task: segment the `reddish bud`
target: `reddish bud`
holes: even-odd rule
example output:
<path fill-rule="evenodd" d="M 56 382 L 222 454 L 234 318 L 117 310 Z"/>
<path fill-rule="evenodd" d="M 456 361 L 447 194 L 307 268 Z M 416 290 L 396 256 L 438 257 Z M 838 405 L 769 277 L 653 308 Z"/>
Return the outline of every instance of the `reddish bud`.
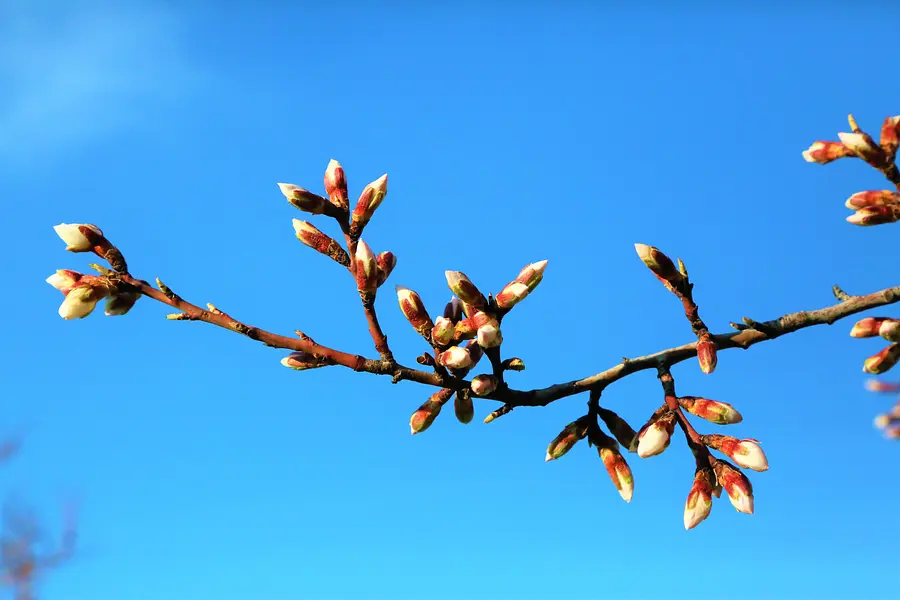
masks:
<path fill-rule="evenodd" d="M 541 282 L 548 262 L 547 260 L 542 260 L 528 265 L 522 269 L 517 277 L 503 288 L 496 298 L 497 303 L 500 308 L 509 309 L 522 300 Z"/>
<path fill-rule="evenodd" d="M 378 267 L 375 255 L 366 242 L 360 240 L 358 243 L 355 258 L 355 274 L 358 288 L 360 292 L 365 292 L 372 293 L 376 291 L 378 284 Z"/>
<path fill-rule="evenodd" d="M 807 150 L 803 152 L 803 158 L 808 162 L 823 164 L 829 163 L 840 158 L 854 156 L 854 152 L 849 148 L 840 142 L 826 141 L 815 141 Z"/>
<path fill-rule="evenodd" d="M 722 487 L 728 495 L 729 499 L 731 503 L 737 511 L 747 514 L 753 514 L 754 510 L 754 499 L 752 491 L 752 486 L 748 478 L 736 468 L 725 461 L 717 460 L 714 468 L 718 485 Z"/>
<path fill-rule="evenodd" d="M 376 257 L 376 262 L 378 266 L 378 272 L 377 283 L 379 287 L 385 282 L 395 267 L 397 262 L 396 256 L 390 251 L 380 252 Z"/>
<path fill-rule="evenodd" d="M 497 389 L 498 383 L 497 378 L 491 375 L 483 374 L 477 376 L 472 379 L 471 386 L 472 391 L 478 396 L 485 396 L 491 394 Z"/>
<path fill-rule="evenodd" d="M 896 383 L 889 383 L 874 379 L 868 379 L 865 384 L 866 389 L 871 392 L 888 393 L 900 392 L 900 384 Z"/>
<path fill-rule="evenodd" d="M 734 437 L 716 434 L 704 435 L 703 440 L 706 445 L 725 454 L 741 467 L 751 469 L 755 471 L 768 471 L 768 461 L 758 441 L 753 439 L 745 439 L 739 440 Z"/>
<path fill-rule="evenodd" d="M 652 420 L 644 426 L 638 434 L 637 454 L 642 458 L 646 458 L 660 454 L 667 448 L 670 443 L 676 420 L 674 413 L 667 411 L 660 416 Z"/>
<path fill-rule="evenodd" d="M 730 404 L 709 399 L 691 396 L 685 396 L 678 399 L 680 406 L 692 414 L 717 424 L 734 424 L 742 421 L 742 415 Z"/>
<path fill-rule="evenodd" d="M 633 496 L 634 484 L 632 472 L 625 459 L 618 449 L 612 444 L 608 447 L 597 446 L 598 453 L 612 481 L 620 495 L 626 502 L 630 502 Z"/>
<path fill-rule="evenodd" d="M 432 331 L 434 325 L 419 295 L 414 291 L 401 286 L 397 286 L 396 290 L 401 311 L 416 331 L 425 337 L 428 338 Z"/>
<path fill-rule="evenodd" d="M 555 437 L 548 446 L 545 458 L 545 462 L 560 458 L 564 455 L 580 440 L 586 436 L 588 430 L 589 420 L 587 416 L 584 416 L 566 426 L 564 430 Z"/>
<path fill-rule="evenodd" d="M 436 321 L 432 330 L 431 333 L 432 342 L 437 346 L 445 346 L 453 339 L 454 333 L 454 326 L 450 319 L 443 317 L 439 317 Z"/>
<path fill-rule="evenodd" d="M 307 370 L 322 367 L 330 364 L 330 361 L 316 356 L 310 353 L 302 351 L 296 351 L 281 360 L 282 365 L 295 370 Z"/>
<path fill-rule="evenodd" d="M 701 370 L 704 374 L 710 374 L 715 370 L 717 363 L 717 346 L 713 338 L 707 332 L 699 341 L 697 347 L 697 354 L 698 360 Z"/>
<path fill-rule="evenodd" d="M 852 328 L 850 334 L 851 337 L 862 338 L 874 337 L 879 335 L 879 331 L 882 325 L 888 319 L 881 317 L 866 317 L 856 322 Z"/>
<path fill-rule="evenodd" d="M 373 182 L 366 185 L 360 196 L 352 215 L 352 219 L 355 230 L 360 231 L 367 224 L 386 195 L 387 189 L 387 175 L 385 174 Z"/>
<path fill-rule="evenodd" d="M 326 169 L 324 180 L 325 190 L 331 201 L 334 205 L 343 210 L 348 209 L 349 205 L 348 189 L 344 170 L 338 161 L 331 159 Z"/>
<path fill-rule="evenodd" d="M 414 412 L 410 419 L 410 428 L 413 435 L 420 433 L 428 429 L 440 412 L 443 405 L 449 398 L 453 390 L 443 389 L 434 394 Z"/>
<path fill-rule="evenodd" d="M 684 512 L 684 524 L 686 531 L 695 527 L 709 516 L 712 504 L 713 486 L 713 475 L 710 470 L 705 469 L 698 469 L 695 473 L 694 480 L 687 499 Z"/>
<path fill-rule="evenodd" d="M 900 206 L 873 206 L 857 210 L 858 211 L 846 218 L 849 223 L 860 226 L 873 226 L 892 223 L 900 220 Z"/>
<path fill-rule="evenodd" d="M 895 343 L 885 348 L 876 354 L 866 359 L 864 363 L 863 371 L 870 374 L 881 374 L 886 372 L 892 368 L 900 359 L 900 344 Z"/>
<path fill-rule="evenodd" d="M 684 282 L 684 276 L 678 269 L 669 257 L 653 246 L 637 243 L 635 248 L 642 262 L 663 282 L 674 291 Z"/>
<path fill-rule="evenodd" d="M 443 316 L 448 319 L 454 324 L 461 320 L 463 316 L 462 311 L 461 304 L 458 298 L 452 297 L 450 301 L 445 306 L 444 312 Z"/>
<path fill-rule="evenodd" d="M 438 360 L 440 364 L 446 367 L 456 369 L 463 369 L 471 367 L 474 363 L 468 349 L 457 346 L 453 346 L 440 354 Z"/>
<path fill-rule="evenodd" d="M 445 274 L 447 281 L 449 287 L 458 298 L 463 302 L 470 304 L 477 309 L 483 308 L 487 301 L 478 289 L 464 273 L 457 271 L 453 271 L 447 270 Z"/>
<path fill-rule="evenodd" d="M 888 190 L 872 190 L 855 193 L 846 201 L 845 206 L 852 210 L 881 206 L 896 206 L 900 205 L 900 193 L 895 192 Z"/>
<path fill-rule="evenodd" d="M 888 162 L 894 161 L 898 148 L 898 138 L 900 138 L 900 116 L 887 117 L 881 129 L 879 145 L 885 153 Z"/>
<path fill-rule="evenodd" d="M 292 184 L 278 183 L 279 188 L 283 194 L 292 205 L 301 210 L 313 214 L 321 214 L 325 212 L 328 200 L 301 187 Z"/>
<path fill-rule="evenodd" d="M 303 243 L 309 247 L 333 259 L 337 262 L 345 266 L 349 266 L 349 257 L 346 252 L 337 241 L 322 232 L 308 222 L 297 219 L 293 219 L 293 226 L 295 230 L 296 237 Z"/>
<path fill-rule="evenodd" d="M 880 168 L 887 164 L 887 156 L 882 148 L 877 145 L 869 135 L 863 132 L 859 131 L 852 133 L 848 133 L 840 132 L 838 136 L 843 145 L 849 149 L 857 156 L 876 168 Z"/>
<path fill-rule="evenodd" d="M 454 404 L 454 410 L 458 421 L 463 424 L 468 424 L 474 419 L 474 404 L 470 393 L 466 390 L 461 390 L 456 393 Z"/>

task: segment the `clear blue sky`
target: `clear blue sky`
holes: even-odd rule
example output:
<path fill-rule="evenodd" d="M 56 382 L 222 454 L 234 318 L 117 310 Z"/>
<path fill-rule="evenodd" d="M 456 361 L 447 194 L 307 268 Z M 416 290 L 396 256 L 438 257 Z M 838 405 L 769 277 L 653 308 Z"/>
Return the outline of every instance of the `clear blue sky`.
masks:
<path fill-rule="evenodd" d="M 143 299 L 127 317 L 64 322 L 55 314 L 62 297 L 43 281 L 56 268 L 86 269 L 87 257 L 65 253 L 51 226 L 61 222 L 95 222 L 124 250 L 137 277 L 159 277 L 196 304 L 210 302 L 253 324 L 287 334 L 297 328 L 334 347 L 373 355 L 353 284 L 345 274 L 293 238 L 291 209 L 274 184 L 284 180 L 318 190 L 329 158 L 343 162 L 353 193 L 386 171 L 390 192 L 366 233 L 375 251 L 392 250 L 400 259 L 390 281 L 417 289 L 434 312 L 448 299 L 443 270 L 460 269 L 494 292 L 530 261 L 550 259 L 543 284 L 504 324 L 505 350 L 528 364 L 511 382 L 525 389 L 601 371 L 621 358 L 688 342 L 692 336 L 676 302 L 638 261 L 632 244 L 645 242 L 686 259 L 703 316 L 717 333 L 745 314 L 758 320 L 829 304 L 834 282 L 854 294 L 899 283 L 878 254 L 895 250 L 895 228 L 858 229 L 844 222 L 846 196 L 884 186 L 877 174 L 851 160 L 824 167 L 804 163 L 800 154 L 814 139 L 833 139 L 850 111 L 870 130 L 900 110 L 900 85 L 885 49 L 900 13 L 887 2 L 724 9 L 700 2 L 678 12 L 649 1 L 626 8 L 589 8 L 589 2 L 454 3 L 454 9 L 392 3 L 376 9 L 360 3 L 75 3 L 2 0 L 0 6 L 0 188 L 7 253 L 3 268 L 2 429 L 27 433 L 23 453 L 2 472 L 2 487 L 32 500 L 53 524 L 60 499 L 75 493 L 83 504 L 81 556 L 45 582 L 43 598 L 72 600 L 259 599 L 689 599 L 699 587 L 730 598 L 884 598 L 895 591 L 899 445 L 882 440 L 871 421 L 890 401 L 863 391 L 862 360 L 881 345 L 847 337 L 852 320 L 722 356 L 714 376 L 702 376 L 693 361 L 674 369 L 679 392 L 731 401 L 745 416 L 729 433 L 761 439 L 772 469 L 754 475 L 757 515 L 738 515 L 723 498 L 696 531 L 684 532 L 681 515 L 692 478 L 692 459 L 679 439 L 661 456 L 642 461 L 629 454 L 637 485 L 631 506 L 620 501 L 594 451 L 580 446 L 562 460 L 544 464 L 545 446 L 566 423 L 584 413 L 582 396 L 481 424 L 493 403 L 479 404 L 474 424 L 462 427 L 448 410 L 425 435 L 409 436 L 408 417 L 431 390 L 333 368 L 300 374 L 279 366 L 282 354 L 204 324 L 166 322 L 162 306 Z M 660 404 L 660 387 L 647 371 L 609 387 L 603 401 L 638 425 Z M 396 355 L 408 364 L 423 347 L 386 290 L 377 303 Z"/>

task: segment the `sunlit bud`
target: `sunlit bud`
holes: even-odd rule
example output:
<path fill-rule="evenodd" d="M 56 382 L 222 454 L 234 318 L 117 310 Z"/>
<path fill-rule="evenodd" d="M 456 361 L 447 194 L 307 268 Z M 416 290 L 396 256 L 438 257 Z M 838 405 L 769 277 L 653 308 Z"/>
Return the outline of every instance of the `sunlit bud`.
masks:
<path fill-rule="evenodd" d="M 498 383 L 497 378 L 491 375 L 483 374 L 477 376 L 472 379 L 471 386 L 472 391 L 478 396 L 485 396 L 491 394 L 496 390 Z"/>
<path fill-rule="evenodd" d="M 737 511 L 747 514 L 752 514 L 754 510 L 754 500 L 752 490 L 752 486 L 748 478 L 737 469 L 725 461 L 717 460 L 714 468 L 718 484 L 723 488 L 728 495 L 732 504 Z"/>
<path fill-rule="evenodd" d="M 462 369 L 470 367 L 474 364 L 470 355 L 468 349 L 457 346 L 453 346 L 439 355 L 439 363 L 446 367 L 456 369 Z"/>
<path fill-rule="evenodd" d="M 891 393 L 900 391 L 900 384 L 896 383 L 890 383 L 875 379 L 870 379 L 865 382 L 865 386 L 868 391 L 876 392 Z"/>
<path fill-rule="evenodd" d="M 886 154 L 888 162 L 893 160 L 898 149 L 898 138 L 900 138 L 900 116 L 887 117 L 881 129 L 879 145 Z"/>
<path fill-rule="evenodd" d="M 295 230 L 296 237 L 304 244 L 325 255 L 330 257 L 339 263 L 345 266 L 349 266 L 349 257 L 346 252 L 337 241 L 319 230 L 309 222 L 297 219 L 293 219 L 292 223 Z"/>
<path fill-rule="evenodd" d="M 686 396 L 677 399 L 682 408 L 697 416 L 717 424 L 734 424 L 742 421 L 742 415 L 730 404 L 713 400 L 691 396 Z"/>
<path fill-rule="evenodd" d="M 840 132 L 838 136 L 843 145 L 850 149 L 854 154 L 874 166 L 879 167 L 886 164 L 886 154 L 874 141 L 869 135 L 861 132 L 851 133 Z"/>
<path fill-rule="evenodd" d="M 46 279 L 46 282 L 64 294 L 68 293 L 82 277 L 82 274 L 75 271 L 64 269 L 55 271 L 55 273 Z"/>
<path fill-rule="evenodd" d="M 301 187 L 292 184 L 278 183 L 279 188 L 290 204 L 303 211 L 313 214 L 321 214 L 325 211 L 328 200 Z"/>
<path fill-rule="evenodd" d="M 630 502 L 633 496 L 634 484 L 633 476 L 631 470 L 623 456 L 616 447 L 605 447 L 597 446 L 598 453 L 613 483 L 621 496 L 626 502 Z"/>
<path fill-rule="evenodd" d="M 356 265 L 355 272 L 358 290 L 366 292 L 373 292 L 377 289 L 378 267 L 375 256 L 371 249 L 366 242 L 359 240 L 355 256 Z"/>
<path fill-rule="evenodd" d="M 512 411 L 512 408 L 508 405 L 504 405 L 499 408 L 493 411 L 483 420 L 483 424 L 487 424 L 500 417 Z"/>
<path fill-rule="evenodd" d="M 361 230 L 368 222 L 386 195 L 388 175 L 385 174 L 373 182 L 367 184 L 363 190 L 353 211 L 352 215 L 352 219 L 358 230 Z"/>
<path fill-rule="evenodd" d="M 327 365 L 329 362 L 310 353 L 302 351 L 294 351 L 280 361 L 282 365 L 295 370 L 305 370 L 317 368 Z"/>
<path fill-rule="evenodd" d="M 461 390 L 456 393 L 454 404 L 454 410 L 458 421 L 463 424 L 467 424 L 471 422 L 474 417 L 474 404 L 470 393 L 466 390 Z"/>
<path fill-rule="evenodd" d="M 473 339 L 477 333 L 477 329 L 472 318 L 464 318 L 456 323 L 454 330 L 454 339 L 459 340 L 464 340 Z"/>
<path fill-rule="evenodd" d="M 895 419 L 890 415 L 886 414 L 879 414 L 874 420 L 874 424 L 876 428 L 883 429 L 890 425 Z"/>
<path fill-rule="evenodd" d="M 712 473 L 707 469 L 698 469 L 695 473 L 693 483 L 686 501 L 684 516 L 684 524 L 686 531 L 695 527 L 709 516 L 712 504 L 713 486 L 712 482 L 713 478 Z"/>
<path fill-rule="evenodd" d="M 101 230 L 92 224 L 70 224 L 62 223 L 53 227 L 57 234 L 67 245 L 66 250 L 72 252 L 87 252 L 92 251 L 94 247 L 103 243 L 103 234 Z"/>
<path fill-rule="evenodd" d="M 116 292 L 107 297 L 105 304 L 105 316 L 118 316 L 127 314 L 141 296 L 139 292 Z"/>
<path fill-rule="evenodd" d="M 854 210 L 879 206 L 895 206 L 900 205 L 900 193 L 895 192 L 888 190 L 874 190 L 859 192 L 849 197 L 845 204 L 847 208 Z"/>
<path fill-rule="evenodd" d="M 703 442 L 709 447 L 719 451 L 728 456 L 743 468 L 747 468 L 757 471 L 766 471 L 768 467 L 768 461 L 758 441 L 753 439 L 740 439 L 718 434 L 702 435 Z"/>
<path fill-rule="evenodd" d="M 878 333 L 881 337 L 889 341 L 896 342 L 900 342 L 900 320 L 894 319 L 885 319 L 879 328 Z"/>
<path fill-rule="evenodd" d="M 447 281 L 449 287 L 460 300 L 471 305 L 476 308 L 480 308 L 484 307 L 486 300 L 477 288 L 464 273 L 457 271 L 453 271 L 447 270 L 445 274 Z"/>
<path fill-rule="evenodd" d="M 599 415 L 609 430 L 620 444 L 630 452 L 636 452 L 638 444 L 638 438 L 637 434 L 629 424 L 615 412 L 601 407 L 599 411 Z"/>
<path fill-rule="evenodd" d="M 870 374 L 881 374 L 891 369 L 900 359 L 900 344 L 895 343 L 885 348 L 876 354 L 866 359 L 864 363 L 863 371 Z"/>
<path fill-rule="evenodd" d="M 698 360 L 701 370 L 704 374 L 710 374 L 715 370 L 717 363 L 717 345 L 711 336 L 708 333 L 699 340 L 697 347 L 697 354 Z"/>
<path fill-rule="evenodd" d="M 476 315 L 479 311 L 476 307 L 469 303 L 460 301 L 460 306 L 464 317 L 472 317 Z"/>
<path fill-rule="evenodd" d="M 660 454 L 667 448 L 670 443 L 675 424 L 675 415 L 671 412 L 666 412 L 643 427 L 638 434 L 638 438 L 637 453 L 641 458 L 645 458 Z"/>
<path fill-rule="evenodd" d="M 450 319 L 443 317 L 439 317 L 435 322 L 431 335 L 433 343 L 438 346 L 443 346 L 447 344 L 452 340 L 454 333 L 454 326 Z"/>
<path fill-rule="evenodd" d="M 469 353 L 473 365 L 477 364 L 481 359 L 483 357 L 484 351 L 482 347 L 474 339 L 466 343 L 466 348 Z"/>
<path fill-rule="evenodd" d="M 873 226 L 892 223 L 900 220 L 900 206 L 895 206 L 876 206 L 860 209 L 846 218 L 849 223 L 860 226 Z"/>
<path fill-rule="evenodd" d="M 414 291 L 401 286 L 397 286 L 396 290 L 401 311 L 417 332 L 426 337 L 430 335 L 434 325 L 419 295 Z"/>
<path fill-rule="evenodd" d="M 545 461 L 549 461 L 557 459 L 561 457 L 565 454 L 580 440 L 586 436 L 589 422 L 587 415 L 569 424 L 552 440 L 547 449 Z"/>
<path fill-rule="evenodd" d="M 854 152 L 840 142 L 826 141 L 816 141 L 806 150 L 802 153 L 804 159 L 808 162 L 822 164 L 826 164 L 843 157 L 854 156 Z"/>
<path fill-rule="evenodd" d="M 390 251 L 380 252 L 376 257 L 376 262 L 378 266 L 378 275 L 377 282 L 379 286 L 385 282 L 397 264 L 396 256 Z"/>
<path fill-rule="evenodd" d="M 333 204 L 342 209 L 347 209 L 349 206 L 348 191 L 344 170 L 338 161 L 331 159 L 327 166 L 324 178 L 324 183 L 326 192 Z"/>
<path fill-rule="evenodd" d="M 92 312 L 100 300 L 108 296 L 109 292 L 109 288 L 103 284 L 86 283 L 87 277 L 83 276 L 81 280 L 72 288 L 67 292 L 64 301 L 60 306 L 58 312 L 62 318 L 67 320 L 84 318 Z"/>
<path fill-rule="evenodd" d="M 461 320 L 463 315 L 460 300 L 453 296 L 450 301 L 445 306 L 444 312 L 443 316 L 448 319 L 454 324 Z"/>
<path fill-rule="evenodd" d="M 882 325 L 888 319 L 880 317 L 866 317 L 856 322 L 852 328 L 850 334 L 851 337 L 860 338 L 864 338 L 877 336 Z"/>
<path fill-rule="evenodd" d="M 639 243 L 635 243 L 635 248 L 642 262 L 660 279 L 672 286 L 676 288 L 683 282 L 684 277 L 669 257 L 655 247 Z"/>
<path fill-rule="evenodd" d="M 483 348 L 491 348 L 499 346 L 502 343 L 503 339 L 501 331 L 497 326 L 490 324 L 486 324 L 479 328 L 477 334 L 477 338 L 479 345 Z"/>
<path fill-rule="evenodd" d="M 515 357 L 503 360 L 502 366 L 504 370 L 519 371 L 525 371 L 525 363 L 521 358 Z"/>
<path fill-rule="evenodd" d="M 440 412 L 443 405 L 449 398 L 453 390 L 443 389 L 434 394 L 414 412 L 410 419 L 410 428 L 413 435 L 420 433 L 429 428 Z"/>
<path fill-rule="evenodd" d="M 510 309 L 526 297 L 529 293 L 527 286 L 522 283 L 515 281 L 506 285 L 496 297 L 497 305 L 503 309 Z"/>

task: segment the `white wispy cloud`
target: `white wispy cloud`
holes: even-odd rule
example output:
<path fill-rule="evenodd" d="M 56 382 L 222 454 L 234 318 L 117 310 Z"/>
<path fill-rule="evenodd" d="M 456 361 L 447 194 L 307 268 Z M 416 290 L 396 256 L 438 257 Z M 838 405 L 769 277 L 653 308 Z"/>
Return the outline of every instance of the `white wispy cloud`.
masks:
<path fill-rule="evenodd" d="M 50 160 L 81 149 L 123 129 L 145 127 L 144 118 L 162 105 L 177 101 L 190 91 L 199 74 L 187 55 L 185 26 L 176 13 L 151 4 L 138 5 L 121 2 L 72 2 L 41 0 L 0 0 L 0 163 L 18 168 L 37 160 Z"/>

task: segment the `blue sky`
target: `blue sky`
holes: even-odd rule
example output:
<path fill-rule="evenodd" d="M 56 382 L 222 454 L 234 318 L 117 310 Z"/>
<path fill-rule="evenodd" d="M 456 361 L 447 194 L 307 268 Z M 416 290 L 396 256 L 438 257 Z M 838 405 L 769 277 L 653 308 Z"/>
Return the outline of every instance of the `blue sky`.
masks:
<path fill-rule="evenodd" d="M 409 436 L 408 418 L 431 390 L 331 368 L 299 374 L 277 364 L 284 355 L 204 324 L 166 322 L 165 308 L 145 299 L 126 317 L 64 322 L 55 314 L 62 297 L 42 280 L 58 268 L 86 269 L 84 255 L 66 254 L 51 227 L 60 222 L 95 222 L 124 251 L 136 276 L 161 279 L 194 303 L 211 302 L 246 322 L 284 333 L 298 328 L 337 348 L 374 355 L 351 280 L 293 238 L 291 209 L 274 184 L 284 180 L 318 190 L 329 158 L 343 162 L 353 194 L 386 171 L 391 176 L 387 198 L 366 233 L 371 246 L 399 256 L 391 283 L 413 287 L 434 312 L 449 298 L 442 271 L 459 268 L 485 289 L 497 290 L 530 261 L 550 259 L 544 282 L 504 323 L 505 351 L 527 362 L 512 384 L 525 389 L 594 373 L 629 357 L 691 340 L 678 304 L 639 263 L 632 243 L 647 242 L 687 261 L 703 317 L 717 333 L 742 316 L 762 319 L 829 304 L 834 282 L 857 294 L 897 284 L 878 256 L 893 247 L 895 229 L 850 227 L 843 202 L 851 193 L 884 186 L 875 173 L 851 160 L 824 167 L 804 163 L 799 153 L 816 139 L 834 139 L 850 111 L 871 131 L 899 110 L 900 86 L 883 51 L 886 23 L 900 22 L 900 8 L 884 3 L 722 9 L 699 3 L 677 12 L 648 1 L 626 8 L 572 2 L 365 6 L 361 3 L 117 3 L 0 1 L 0 191 L 9 255 L 2 271 L 13 292 L 2 295 L 4 429 L 27 434 L 22 453 L 2 474 L 7 493 L 27 497 L 55 524 L 61 499 L 75 495 L 82 504 L 80 557 L 45 581 L 43 597 L 73 600 L 196 598 L 504 599 L 689 598 L 701 587 L 734 599 L 887 597 L 896 587 L 886 575 L 896 566 L 899 445 L 882 440 L 871 421 L 890 401 L 863 391 L 862 360 L 881 346 L 847 337 L 852 320 L 721 356 L 715 374 L 704 377 L 692 361 L 674 369 L 679 392 L 733 402 L 745 419 L 725 433 L 762 440 L 771 470 L 752 475 L 757 514 L 739 516 L 723 498 L 700 528 L 685 533 L 681 515 L 692 478 L 692 458 L 678 438 L 663 455 L 645 460 L 628 455 L 637 480 L 631 505 L 621 502 L 594 451 L 580 446 L 556 463 L 543 463 L 546 445 L 566 423 L 583 414 L 585 398 L 577 397 L 480 425 L 493 403 L 479 404 L 474 424 L 462 427 L 448 410 L 425 435 Z M 662 400 L 654 375 L 647 371 L 610 386 L 603 401 L 638 426 Z M 407 364 L 423 349 L 386 287 L 377 303 L 395 354 Z"/>

